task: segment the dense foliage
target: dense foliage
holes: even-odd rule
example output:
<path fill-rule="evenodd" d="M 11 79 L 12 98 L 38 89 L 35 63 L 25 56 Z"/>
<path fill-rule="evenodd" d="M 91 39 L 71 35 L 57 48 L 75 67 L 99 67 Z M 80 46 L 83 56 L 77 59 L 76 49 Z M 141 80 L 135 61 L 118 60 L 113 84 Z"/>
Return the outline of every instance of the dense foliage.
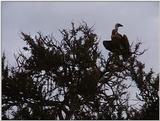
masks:
<path fill-rule="evenodd" d="M 91 28 L 85 23 L 77 27 L 76 28 L 73 22 L 70 30 L 64 29 L 60 31 L 62 35 L 62 40 L 57 40 L 51 36 L 44 36 L 40 33 L 33 37 L 22 32 L 22 38 L 26 43 L 26 47 L 23 47 L 23 51 L 20 51 L 16 57 L 17 65 L 16 67 L 8 67 L 5 60 L 5 54 L 2 58 L 2 119 L 77 119 L 104 119 L 108 120 L 119 119 L 159 119 L 159 99 L 158 95 L 159 85 L 159 76 L 155 74 L 152 70 L 145 72 L 145 64 L 141 63 L 137 58 L 144 53 L 139 51 L 140 43 L 131 46 L 132 56 L 125 62 L 122 57 L 113 53 L 109 53 L 107 58 L 102 55 L 98 48 L 98 37 L 94 32 L 92 26 Z M 139 102 L 143 102 L 141 108 L 137 109 L 135 105 L 130 105 L 130 96 L 128 92 L 130 86 L 130 82 L 134 82 L 139 92 L 136 97 Z"/>

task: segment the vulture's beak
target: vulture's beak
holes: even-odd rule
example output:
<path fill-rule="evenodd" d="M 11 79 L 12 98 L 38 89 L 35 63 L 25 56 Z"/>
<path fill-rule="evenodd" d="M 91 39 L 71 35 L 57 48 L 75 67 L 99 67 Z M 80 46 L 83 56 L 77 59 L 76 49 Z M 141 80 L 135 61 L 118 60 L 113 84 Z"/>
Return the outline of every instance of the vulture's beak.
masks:
<path fill-rule="evenodd" d="M 118 27 L 123 27 L 123 25 L 122 24 L 118 24 Z"/>

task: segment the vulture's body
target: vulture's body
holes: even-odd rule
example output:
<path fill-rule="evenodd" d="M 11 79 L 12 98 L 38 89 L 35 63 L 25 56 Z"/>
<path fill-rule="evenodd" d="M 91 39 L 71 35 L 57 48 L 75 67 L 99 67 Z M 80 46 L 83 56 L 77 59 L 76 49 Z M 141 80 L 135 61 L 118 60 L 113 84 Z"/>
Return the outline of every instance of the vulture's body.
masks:
<path fill-rule="evenodd" d="M 124 25 L 122 25 L 118 23 L 118 24 L 115 25 L 115 29 L 112 30 L 111 41 L 103 41 L 103 44 L 107 50 L 108 50 L 119 55 L 123 55 L 123 59 L 124 57 L 125 59 L 129 57 L 131 55 L 129 42 L 127 36 L 125 35 L 122 36 L 119 32 L 118 34 L 118 27 L 122 27 Z"/>

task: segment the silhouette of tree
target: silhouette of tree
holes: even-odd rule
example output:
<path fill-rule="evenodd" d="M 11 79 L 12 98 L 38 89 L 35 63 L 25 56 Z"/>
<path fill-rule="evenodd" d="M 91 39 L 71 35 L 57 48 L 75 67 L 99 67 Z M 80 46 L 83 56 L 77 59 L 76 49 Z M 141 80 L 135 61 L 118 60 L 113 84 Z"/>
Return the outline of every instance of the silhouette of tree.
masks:
<path fill-rule="evenodd" d="M 27 47 L 23 47 L 24 52 L 20 51 L 16 57 L 17 67 L 8 67 L 5 60 L 5 54 L 2 58 L 2 119 L 46 119 L 62 119 L 103 119 L 107 120 L 120 119 L 159 119 L 159 99 L 158 94 L 159 80 L 159 76 L 157 75 L 151 70 L 147 74 L 144 69 L 146 64 L 141 63 L 137 58 L 144 53 L 139 50 L 141 42 L 131 46 L 132 54 L 125 62 L 122 57 L 118 55 L 115 55 L 109 52 L 107 59 L 103 56 L 98 48 L 98 44 L 99 42 L 97 34 L 94 33 L 93 27 L 89 27 L 85 22 L 76 28 L 73 22 L 71 29 L 68 30 L 64 29 L 60 31 L 62 35 L 62 39 L 60 42 L 51 36 L 43 36 L 40 32 L 34 37 L 28 34 L 21 33 L 23 39 L 26 43 Z M 136 107 L 129 104 L 130 98 L 128 91 L 131 86 L 130 81 L 136 82 L 135 83 L 140 92 L 137 96 L 137 100 L 144 102 L 142 106 L 138 111 Z"/>

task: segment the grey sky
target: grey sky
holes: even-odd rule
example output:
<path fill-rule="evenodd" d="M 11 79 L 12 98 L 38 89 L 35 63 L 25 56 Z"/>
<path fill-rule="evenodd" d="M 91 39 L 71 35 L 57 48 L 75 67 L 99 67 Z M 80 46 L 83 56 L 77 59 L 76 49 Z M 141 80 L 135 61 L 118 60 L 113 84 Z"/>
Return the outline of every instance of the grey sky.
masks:
<path fill-rule="evenodd" d="M 159 10 L 158 2 L 2 2 L 2 51 L 5 51 L 8 61 L 13 64 L 15 62 L 13 54 L 23 47 L 24 43 L 20 38 L 20 33 L 21 31 L 35 35 L 39 30 L 44 34 L 49 34 L 53 33 L 55 39 L 60 37 L 59 29 L 70 28 L 72 20 L 77 25 L 82 22 L 82 20 L 86 21 L 90 26 L 95 25 L 94 28 L 100 39 L 100 49 L 105 56 L 109 52 L 102 46 L 102 41 L 106 39 L 110 39 L 111 32 L 114 26 L 114 24 L 118 22 L 124 25 L 119 32 L 128 36 L 130 43 L 139 41 L 138 39 L 143 43 L 142 50 L 145 48 L 150 49 L 139 59 L 145 63 L 147 68 L 153 67 L 154 71 L 158 72 L 160 67 L 158 63 L 158 19 L 158 8 Z"/>

